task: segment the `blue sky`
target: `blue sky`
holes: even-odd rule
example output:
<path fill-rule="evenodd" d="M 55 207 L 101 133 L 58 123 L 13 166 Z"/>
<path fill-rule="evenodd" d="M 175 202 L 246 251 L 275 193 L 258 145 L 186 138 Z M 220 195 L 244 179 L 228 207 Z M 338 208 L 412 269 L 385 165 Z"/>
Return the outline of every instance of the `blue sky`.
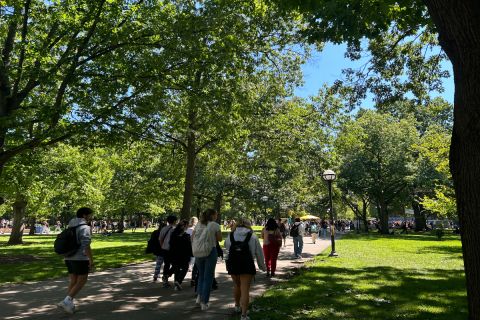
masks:
<path fill-rule="evenodd" d="M 302 66 L 302 68 L 304 75 L 304 85 L 295 89 L 295 95 L 302 97 L 315 96 L 324 83 L 331 85 L 337 79 L 342 78 L 341 70 L 345 68 L 356 68 L 361 66 L 363 62 L 359 61 L 352 62 L 344 57 L 345 49 L 345 45 L 339 45 L 327 44 L 322 52 L 315 52 L 306 64 Z M 449 102 L 453 103 L 454 89 L 453 76 L 444 81 L 445 91 L 439 95 Z M 445 62 L 445 68 L 453 75 L 450 62 Z"/>

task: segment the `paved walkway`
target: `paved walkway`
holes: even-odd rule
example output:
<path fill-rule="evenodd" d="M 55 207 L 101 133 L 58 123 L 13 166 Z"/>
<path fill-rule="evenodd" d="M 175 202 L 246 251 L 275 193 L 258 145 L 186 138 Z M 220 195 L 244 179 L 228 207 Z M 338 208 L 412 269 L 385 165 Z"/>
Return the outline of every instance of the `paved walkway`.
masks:
<path fill-rule="evenodd" d="M 77 311 L 74 315 L 68 315 L 54 305 L 64 297 L 67 285 L 67 278 L 13 285 L 0 286 L 0 318 L 5 320 L 16 319 L 82 319 L 86 320 L 111 319 L 156 319 L 169 320 L 208 319 L 219 320 L 228 319 L 232 316 L 233 306 L 232 282 L 225 269 L 225 263 L 219 262 L 216 268 L 216 273 L 219 289 L 212 292 L 210 300 L 211 306 L 208 311 L 203 312 L 195 304 L 195 295 L 193 289 L 189 286 L 190 272 L 184 282 L 182 291 L 175 291 L 169 288 L 162 288 L 161 282 L 152 283 L 153 261 L 95 273 L 90 276 L 87 284 L 76 299 Z M 293 245 L 291 238 L 287 239 L 287 246 L 281 249 L 277 269 L 277 276 L 272 279 L 266 278 L 265 273 L 259 271 L 251 290 L 251 297 L 259 296 L 270 286 L 278 282 L 284 281 L 291 269 L 300 267 L 307 261 L 324 250 L 330 244 L 328 240 L 318 240 L 314 245 L 309 237 L 304 237 L 304 258 L 300 261 L 293 258 Z"/>

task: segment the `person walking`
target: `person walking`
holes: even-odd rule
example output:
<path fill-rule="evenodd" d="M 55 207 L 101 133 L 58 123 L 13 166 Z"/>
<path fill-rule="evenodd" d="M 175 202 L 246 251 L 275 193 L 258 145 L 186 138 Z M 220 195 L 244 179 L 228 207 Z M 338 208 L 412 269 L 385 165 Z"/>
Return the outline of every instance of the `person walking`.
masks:
<path fill-rule="evenodd" d="M 213 282 L 218 255 L 216 246 L 216 242 L 222 240 L 221 227 L 216 221 L 218 214 L 214 209 L 207 209 L 202 214 L 199 221 L 194 230 L 192 236 L 192 248 L 199 274 L 197 284 L 197 296 L 196 303 L 200 305 L 203 312 L 209 308 L 209 300 Z"/>
<path fill-rule="evenodd" d="M 279 228 L 279 230 L 282 236 L 283 242 L 283 246 L 286 247 L 286 238 L 288 234 L 288 231 L 286 226 L 284 222 L 279 218 L 277 223 Z"/>
<path fill-rule="evenodd" d="M 162 277 L 163 287 L 167 288 L 171 286 L 168 281 L 168 279 L 172 274 L 171 266 L 170 243 L 170 238 L 175 226 L 178 219 L 175 215 L 169 215 L 167 218 L 167 225 L 162 228 L 159 234 L 159 240 L 161 248 L 161 254 L 157 258 L 157 265 L 155 269 L 156 270 L 160 268 L 163 262 L 163 275 Z M 153 280 L 156 281 L 155 275 Z M 159 264 L 160 267 L 157 267 Z"/>
<path fill-rule="evenodd" d="M 87 282 L 89 272 L 93 271 L 94 265 L 93 256 L 91 248 L 91 227 L 87 224 L 91 221 L 93 214 L 93 210 L 86 207 L 82 207 L 77 210 L 76 217 L 69 221 L 68 228 L 76 228 L 75 232 L 78 242 L 80 245 L 78 249 L 74 254 L 64 258 L 65 264 L 69 274 L 69 283 L 67 291 L 67 296 L 56 305 L 69 314 L 73 314 L 75 311 L 74 299 Z"/>
<path fill-rule="evenodd" d="M 172 265 L 172 271 L 174 275 L 174 290 L 183 290 L 181 285 L 188 271 L 190 259 L 193 256 L 192 253 L 191 239 L 189 234 L 186 231 L 188 227 L 188 220 L 181 220 L 176 226 L 170 237 L 170 253 Z"/>
<path fill-rule="evenodd" d="M 225 247 L 227 252 L 226 259 L 227 270 L 233 281 L 234 285 L 234 290 L 235 312 L 241 313 L 241 320 L 249 320 L 248 314 L 249 296 L 251 283 L 256 272 L 254 261 L 256 259 L 259 270 L 265 271 L 266 269 L 262 249 L 259 240 L 253 232 L 250 221 L 244 218 L 240 218 L 225 241 Z"/>
<path fill-rule="evenodd" d="M 166 224 L 165 225 L 162 221 L 158 224 L 158 228 L 151 233 L 150 238 L 147 245 L 146 253 L 151 253 L 155 255 L 156 257 L 155 261 L 156 261 L 153 277 L 153 282 L 157 282 L 164 259 L 162 255 L 162 252 L 159 239 L 160 232 Z"/>
<path fill-rule="evenodd" d="M 198 270 L 195 264 L 195 258 L 192 256 L 189 263 L 189 271 L 191 271 L 191 279 L 190 283 L 191 287 L 194 287 L 196 283 L 196 279 L 198 278 Z M 191 238 L 194 230 L 198 222 L 198 218 L 196 217 L 191 217 L 189 221 L 189 225 L 187 229 L 186 233 L 189 234 L 191 240 Z"/>
<path fill-rule="evenodd" d="M 325 241 L 327 234 L 328 224 L 326 220 L 327 219 L 322 219 L 321 224 L 322 239 L 324 239 Z"/>
<path fill-rule="evenodd" d="M 282 235 L 279 229 L 278 225 L 273 218 L 269 218 L 267 222 L 264 229 L 262 230 L 263 248 L 263 252 L 265 260 L 266 267 L 267 273 L 267 277 L 274 277 L 275 275 L 277 261 L 279 252 L 282 245 Z"/>
<path fill-rule="evenodd" d="M 290 230 L 290 235 L 293 239 L 294 251 L 295 258 L 300 259 L 302 258 L 303 244 L 303 237 L 305 232 L 305 228 L 303 224 L 300 219 L 301 218 L 295 217 L 295 221 Z"/>
<path fill-rule="evenodd" d="M 310 233 L 312 241 L 313 244 L 317 243 L 316 242 L 318 230 L 318 227 L 316 222 L 312 222 L 312 224 L 310 226 Z"/>
<path fill-rule="evenodd" d="M 56 233 L 60 233 L 62 231 L 61 229 L 62 225 L 60 221 L 56 221 L 56 224 L 54 232 Z"/>

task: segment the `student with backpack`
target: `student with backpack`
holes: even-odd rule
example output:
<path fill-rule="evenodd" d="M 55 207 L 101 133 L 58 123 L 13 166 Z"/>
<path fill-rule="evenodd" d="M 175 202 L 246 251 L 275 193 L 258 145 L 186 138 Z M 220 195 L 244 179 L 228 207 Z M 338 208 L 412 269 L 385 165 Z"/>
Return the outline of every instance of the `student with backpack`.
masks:
<path fill-rule="evenodd" d="M 233 228 L 229 236 L 225 241 L 225 247 L 227 251 L 226 260 L 227 271 L 231 276 L 234 283 L 234 290 L 235 312 L 241 313 L 241 320 L 250 320 L 247 314 L 249 302 L 249 293 L 252 280 L 256 272 L 254 261 L 256 259 L 259 269 L 265 272 L 266 268 L 262 249 L 259 240 L 253 232 L 251 226 L 251 222 L 247 219 L 241 217 Z"/>
<path fill-rule="evenodd" d="M 73 301 L 74 297 L 79 293 L 86 283 L 88 279 L 88 274 L 93 270 L 94 264 L 91 246 L 91 229 L 88 224 L 91 220 L 93 216 L 93 210 L 86 207 L 82 207 L 76 211 L 76 218 L 71 219 L 66 230 L 57 236 L 55 243 L 55 251 L 59 254 L 59 248 L 63 245 L 64 248 L 72 245 L 77 248 L 66 254 L 64 259 L 69 275 L 69 284 L 66 297 L 56 305 L 69 314 L 75 313 L 75 305 Z"/>
<path fill-rule="evenodd" d="M 151 253 L 155 255 L 156 257 L 156 263 L 153 276 L 153 282 L 156 282 L 160 273 L 161 267 L 163 263 L 163 258 L 161 250 L 160 242 L 159 241 L 159 237 L 161 229 L 165 226 L 165 224 L 161 222 L 156 230 L 155 230 L 151 233 L 150 238 L 147 243 L 147 246 L 145 252 L 147 254 Z"/>
<path fill-rule="evenodd" d="M 199 273 L 197 284 L 197 296 L 196 303 L 201 305 L 200 306 L 203 312 L 209 308 L 209 299 L 213 281 L 215 275 L 215 271 L 218 255 L 216 246 L 216 242 L 222 240 L 222 236 L 220 226 L 216 221 L 218 214 L 214 209 L 207 209 L 202 214 L 199 222 L 196 226 L 192 234 L 192 250 Z"/>
<path fill-rule="evenodd" d="M 300 259 L 302 258 L 303 244 L 303 238 L 305 230 L 305 228 L 303 224 L 300 219 L 300 218 L 296 217 L 294 223 L 290 229 L 290 235 L 293 239 L 294 251 L 295 258 Z"/>

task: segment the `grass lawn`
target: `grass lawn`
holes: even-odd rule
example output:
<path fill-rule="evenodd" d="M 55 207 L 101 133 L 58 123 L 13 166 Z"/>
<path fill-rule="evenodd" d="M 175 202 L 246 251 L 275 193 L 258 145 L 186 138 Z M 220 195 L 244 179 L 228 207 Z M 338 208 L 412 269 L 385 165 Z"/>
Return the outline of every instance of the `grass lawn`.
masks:
<path fill-rule="evenodd" d="M 6 245 L 9 236 L 0 236 L 0 285 L 11 282 L 21 282 L 35 280 L 41 280 L 58 277 L 67 276 L 66 268 L 62 258 L 53 251 L 53 243 L 56 235 L 39 235 L 37 236 L 24 236 L 23 238 L 25 245 L 20 245 L 10 246 Z M 142 229 L 141 232 L 118 234 L 114 234 L 110 236 L 105 236 L 94 234 L 92 245 L 96 269 L 101 270 L 109 268 L 118 267 L 127 264 L 140 262 L 154 260 L 154 256 L 144 253 L 146 243 L 150 236 L 150 232 L 145 233 Z"/>
<path fill-rule="evenodd" d="M 0 286 L 7 283 L 49 279 L 58 277 L 67 276 L 66 268 L 63 261 L 62 257 L 54 253 L 53 249 L 53 245 L 56 235 L 48 235 L 24 236 L 23 239 L 25 244 L 12 246 L 6 245 L 10 236 L 2 235 L 0 238 Z M 154 256 L 149 254 L 144 253 L 145 248 L 151 232 L 155 229 L 150 229 L 146 234 L 142 229 L 134 233 L 127 231 L 122 234 L 113 234 L 109 237 L 96 234 L 93 235 L 92 247 L 97 271 L 109 268 L 114 268 L 133 263 L 137 263 L 154 260 Z M 229 230 L 222 230 L 223 238 L 224 239 L 228 236 Z M 253 227 L 258 235 L 261 231 L 261 227 Z M 223 246 L 223 239 L 221 245 Z"/>
<path fill-rule="evenodd" d="M 467 318 L 467 306 L 464 274 L 460 239 L 455 236 L 448 236 L 442 241 L 437 241 L 434 236 L 413 234 L 392 236 L 368 235 L 360 236 L 352 235 L 346 236 L 337 243 L 338 258 L 328 258 L 329 250 L 316 258 L 314 262 L 290 280 L 270 289 L 253 303 L 251 315 L 252 319 L 311 319 L 348 320 L 353 319 L 378 320 L 393 319 L 458 320 Z"/>

